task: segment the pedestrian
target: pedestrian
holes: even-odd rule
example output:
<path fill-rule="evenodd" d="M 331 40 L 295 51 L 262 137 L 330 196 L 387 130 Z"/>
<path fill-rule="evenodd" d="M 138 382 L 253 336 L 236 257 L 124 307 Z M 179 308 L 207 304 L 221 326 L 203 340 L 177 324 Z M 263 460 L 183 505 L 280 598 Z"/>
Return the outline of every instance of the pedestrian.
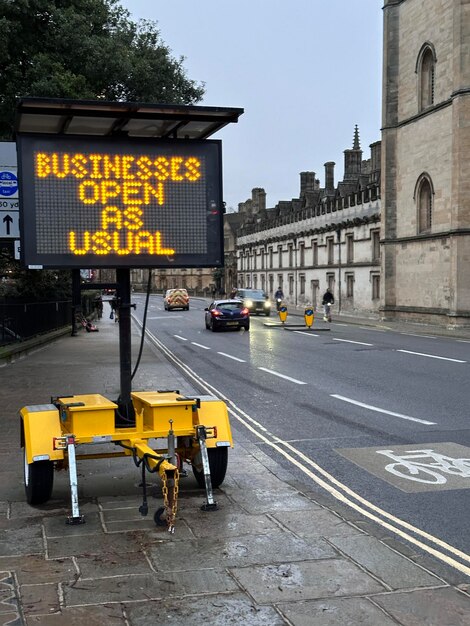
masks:
<path fill-rule="evenodd" d="M 118 302 L 117 297 L 115 294 L 110 301 L 111 311 L 110 315 L 110 319 L 114 319 L 115 323 L 119 322 L 118 315 Z"/>
<path fill-rule="evenodd" d="M 230 292 L 230 299 L 232 299 L 236 298 L 237 293 L 237 289 L 234 287 L 233 287 Z"/>
<path fill-rule="evenodd" d="M 334 304 L 334 297 L 329 287 L 328 287 L 323 295 L 322 304 L 324 308 L 324 321 L 328 321 L 331 322 L 331 312 L 330 314 L 331 305 Z"/>
<path fill-rule="evenodd" d="M 103 301 L 101 295 L 99 295 L 95 297 L 94 305 L 96 312 L 97 318 L 99 321 L 102 317 L 103 309 Z"/>

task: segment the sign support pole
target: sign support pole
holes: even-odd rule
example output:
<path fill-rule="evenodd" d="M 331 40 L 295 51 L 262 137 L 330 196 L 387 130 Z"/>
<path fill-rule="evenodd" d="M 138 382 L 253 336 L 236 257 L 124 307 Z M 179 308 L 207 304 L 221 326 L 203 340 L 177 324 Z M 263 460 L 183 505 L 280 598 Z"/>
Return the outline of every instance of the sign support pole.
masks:
<path fill-rule="evenodd" d="M 120 395 L 117 403 L 119 407 L 119 411 L 117 425 L 130 427 L 135 421 L 135 413 L 131 397 L 131 317 L 130 313 L 131 305 L 130 268 L 120 268 L 116 270 L 116 275 L 118 286 L 118 293 L 119 339 L 120 365 Z"/>

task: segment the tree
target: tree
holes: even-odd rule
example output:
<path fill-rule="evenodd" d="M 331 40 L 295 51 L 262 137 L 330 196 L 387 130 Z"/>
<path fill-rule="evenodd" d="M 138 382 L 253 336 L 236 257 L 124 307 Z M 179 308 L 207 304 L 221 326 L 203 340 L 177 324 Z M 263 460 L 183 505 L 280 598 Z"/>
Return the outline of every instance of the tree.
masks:
<path fill-rule="evenodd" d="M 0 41 L 0 140 L 12 140 L 16 99 L 26 96 L 190 104 L 197 103 L 204 94 L 204 85 L 189 79 L 183 67 L 184 57 L 174 58 L 169 47 L 162 40 L 156 22 L 144 20 L 133 22 L 128 11 L 115 0 L 0 0 L 0 26 L 2 34 Z"/>
<path fill-rule="evenodd" d="M 198 102 L 204 94 L 204 85 L 187 78 L 183 65 L 184 57 L 173 58 L 170 48 L 162 41 L 156 22 L 142 20 L 136 24 L 130 18 L 130 13 L 115 0 L 0 0 L 0 140 L 11 140 L 13 136 L 16 102 L 19 97 L 33 96 L 40 97 L 190 104 Z M 15 280 L 1 286 L 0 295 L 15 296 L 19 293 L 34 299 L 46 299 L 54 293 L 58 298 L 70 292 L 70 273 L 58 272 L 21 270 L 16 262 L 0 258 L 0 273 L 7 272 Z"/>

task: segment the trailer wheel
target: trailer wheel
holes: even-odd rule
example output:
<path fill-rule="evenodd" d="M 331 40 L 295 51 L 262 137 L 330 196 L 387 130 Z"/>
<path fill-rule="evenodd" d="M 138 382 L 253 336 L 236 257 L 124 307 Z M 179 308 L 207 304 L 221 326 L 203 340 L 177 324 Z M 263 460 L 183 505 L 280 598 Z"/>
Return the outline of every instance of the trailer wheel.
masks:
<path fill-rule="evenodd" d="M 218 448 L 210 448 L 207 450 L 208 454 L 211 480 L 212 487 L 216 488 L 220 486 L 224 480 L 226 473 L 228 461 L 228 447 L 220 447 Z M 200 488 L 205 488 L 205 480 L 203 471 L 198 471 L 193 465 L 193 474 Z"/>
<path fill-rule="evenodd" d="M 52 461 L 38 461 L 28 464 L 25 449 L 24 454 L 24 481 L 26 496 L 28 504 L 33 505 L 41 504 L 47 502 L 50 498 L 52 493 L 54 474 L 53 476 L 54 469 Z"/>

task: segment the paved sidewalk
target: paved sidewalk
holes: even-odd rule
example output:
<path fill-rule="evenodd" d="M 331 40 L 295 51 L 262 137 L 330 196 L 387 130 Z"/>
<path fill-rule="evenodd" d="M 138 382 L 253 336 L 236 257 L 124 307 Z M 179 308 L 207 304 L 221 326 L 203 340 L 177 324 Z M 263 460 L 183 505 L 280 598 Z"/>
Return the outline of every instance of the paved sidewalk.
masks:
<path fill-rule="evenodd" d="M 148 517 L 141 518 L 138 508 L 141 503 L 140 473 L 130 459 L 83 461 L 79 466 L 80 507 L 87 524 L 67 527 L 65 517 L 71 508 L 67 473 L 56 474 L 52 501 L 33 509 L 25 503 L 18 411 L 23 405 L 48 403 L 51 396 L 98 392 L 113 400 L 119 395 L 118 326 L 106 318 L 98 322 L 101 332 L 63 337 L 1 368 L 3 421 L 1 430 L 0 539 L 0 624 L 55 626 L 112 625 L 151 626 L 242 625 L 255 626 L 404 625 L 462 626 L 470 623 L 470 579 L 418 553 L 359 516 L 297 483 L 294 477 L 250 442 L 233 422 L 235 446 L 230 452 L 226 482 L 215 493 L 220 510 L 208 513 L 200 510 L 205 497 L 192 476 L 182 479 L 175 535 L 153 524 L 153 513 L 161 504 L 161 489 L 157 482 L 151 482 Z M 183 394 L 198 393 L 159 352 L 147 345 L 132 387 L 137 390 L 176 388 Z M 139 338 L 137 329 L 133 328 L 133 356 L 137 354 Z"/>

